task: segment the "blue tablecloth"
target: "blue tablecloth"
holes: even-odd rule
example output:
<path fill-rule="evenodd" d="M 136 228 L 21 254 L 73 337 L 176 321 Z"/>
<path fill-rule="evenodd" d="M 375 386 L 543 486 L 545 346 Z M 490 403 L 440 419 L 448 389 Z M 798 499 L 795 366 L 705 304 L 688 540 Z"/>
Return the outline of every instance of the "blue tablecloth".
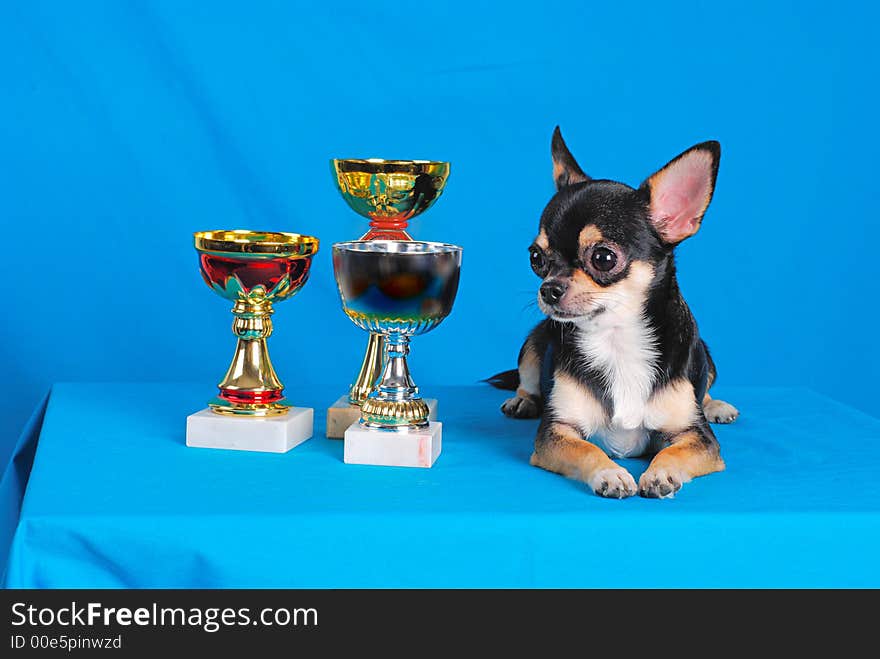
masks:
<path fill-rule="evenodd" d="M 743 411 L 735 425 L 716 428 L 729 470 L 688 483 L 673 500 L 606 500 L 592 495 L 585 486 L 527 465 L 536 422 L 507 420 L 497 410 L 506 394 L 482 386 L 427 389 L 440 398 L 440 418 L 444 422 L 443 453 L 432 470 L 343 465 L 341 441 L 323 438 L 323 412 L 340 392 L 330 388 L 288 391 L 297 404 L 316 407 L 316 437 L 284 455 L 185 448 L 185 416 L 203 406 L 210 387 L 181 384 L 59 384 L 53 388 L 44 417 L 35 414 L 32 436 L 40 436 L 9 551 L 6 584 L 12 587 L 138 587 L 649 586 L 880 586 L 880 484 L 880 421 L 807 390 L 730 388 L 720 392 Z M 16 510 L 15 484 L 24 482 L 30 444 L 23 438 L 17 468 L 8 469 L 3 489 L 6 510 Z M 637 479 L 647 462 L 629 459 L 624 462 Z"/>

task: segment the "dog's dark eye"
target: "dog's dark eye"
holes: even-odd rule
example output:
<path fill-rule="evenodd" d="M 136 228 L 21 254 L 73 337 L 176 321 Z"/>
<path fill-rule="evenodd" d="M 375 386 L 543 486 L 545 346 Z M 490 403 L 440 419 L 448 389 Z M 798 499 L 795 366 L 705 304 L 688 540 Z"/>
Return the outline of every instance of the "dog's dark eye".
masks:
<path fill-rule="evenodd" d="M 607 272 L 613 269 L 617 263 L 618 258 L 616 253 L 608 247 L 598 246 L 593 249 L 590 259 L 592 267 L 601 272 Z"/>
<path fill-rule="evenodd" d="M 530 261 L 532 269 L 534 270 L 536 274 L 543 276 L 546 265 L 546 262 L 543 254 L 538 249 L 532 249 L 530 252 Z"/>

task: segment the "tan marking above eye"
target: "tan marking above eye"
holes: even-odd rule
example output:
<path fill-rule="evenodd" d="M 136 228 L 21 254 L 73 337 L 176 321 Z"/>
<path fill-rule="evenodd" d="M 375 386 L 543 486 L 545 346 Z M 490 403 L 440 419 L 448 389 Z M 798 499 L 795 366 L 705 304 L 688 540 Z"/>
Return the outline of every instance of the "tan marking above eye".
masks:
<path fill-rule="evenodd" d="M 579 244 L 582 249 L 599 242 L 603 242 L 604 238 L 601 232 L 595 224 L 587 224 L 581 231 L 579 235 Z"/>
<path fill-rule="evenodd" d="M 534 241 L 535 245 L 544 250 L 547 250 L 549 247 L 549 240 L 544 229 L 541 229 L 538 235 Z"/>

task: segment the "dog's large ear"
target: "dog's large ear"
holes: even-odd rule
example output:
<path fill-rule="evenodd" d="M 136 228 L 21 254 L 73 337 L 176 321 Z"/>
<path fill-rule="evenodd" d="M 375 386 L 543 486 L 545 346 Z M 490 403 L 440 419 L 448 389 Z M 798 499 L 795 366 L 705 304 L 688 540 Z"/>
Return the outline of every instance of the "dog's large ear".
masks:
<path fill-rule="evenodd" d="M 551 143 L 551 152 L 553 164 L 553 176 L 557 190 L 568 185 L 591 180 L 581 169 L 568 149 L 562 137 L 560 129 L 557 125 L 554 131 Z"/>
<path fill-rule="evenodd" d="M 707 141 L 692 147 L 678 156 L 644 182 L 640 188 L 649 195 L 651 221 L 662 239 L 669 244 L 676 244 L 697 232 L 705 212 L 712 198 L 720 159 L 720 144 L 716 141 Z"/>

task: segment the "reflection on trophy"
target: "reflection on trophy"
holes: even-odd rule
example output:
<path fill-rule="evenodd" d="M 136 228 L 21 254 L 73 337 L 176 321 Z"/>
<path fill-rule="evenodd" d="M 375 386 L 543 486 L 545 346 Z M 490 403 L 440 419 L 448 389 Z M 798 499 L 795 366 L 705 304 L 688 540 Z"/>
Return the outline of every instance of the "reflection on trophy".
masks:
<path fill-rule="evenodd" d="M 443 192 L 450 170 L 449 162 L 415 160 L 350 159 L 333 159 L 330 165 L 341 196 L 355 212 L 369 219 L 369 230 L 359 240 L 412 240 L 406 230 L 409 220 L 429 208 Z M 327 437 L 341 438 L 348 427 L 360 417 L 360 407 L 371 391 L 382 368 L 383 352 L 382 334 L 371 332 L 360 370 L 349 390 L 327 410 Z M 436 399 L 426 400 L 432 420 L 436 417 Z"/>
<path fill-rule="evenodd" d="M 451 311 L 458 287 L 462 248 L 454 245 L 426 242 L 373 240 L 337 243 L 333 245 L 334 272 L 345 313 L 358 327 L 384 337 L 384 365 L 380 379 L 361 405 L 361 417 L 345 431 L 344 459 L 346 463 L 398 466 L 431 467 L 440 453 L 442 424 L 428 419 L 429 411 L 410 375 L 406 360 L 411 337 L 434 330 Z"/>
<path fill-rule="evenodd" d="M 313 412 L 311 408 L 293 407 L 284 397 L 282 384 L 275 372 L 269 357 L 266 340 L 272 333 L 273 304 L 293 296 L 307 281 L 313 255 L 317 252 L 319 243 L 316 238 L 295 234 L 234 230 L 198 232 L 194 236 L 202 277 L 217 294 L 233 302 L 233 331 L 237 338 L 235 354 L 215 398 L 208 401 L 209 408 L 187 417 L 187 446 L 278 452 L 285 452 L 312 436 Z"/>

